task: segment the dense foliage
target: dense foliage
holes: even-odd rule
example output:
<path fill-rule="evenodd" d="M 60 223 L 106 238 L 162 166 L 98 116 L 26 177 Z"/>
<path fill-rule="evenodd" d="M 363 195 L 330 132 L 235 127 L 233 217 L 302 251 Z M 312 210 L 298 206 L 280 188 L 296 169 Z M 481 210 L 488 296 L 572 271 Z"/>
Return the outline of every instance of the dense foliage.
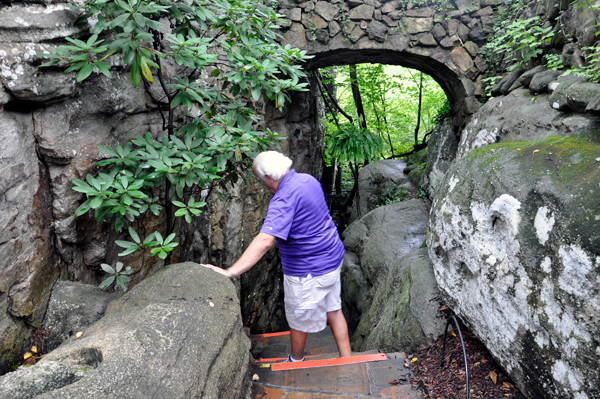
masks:
<path fill-rule="evenodd" d="M 126 226 L 132 241 L 116 241 L 117 245 L 126 249 L 118 255 L 123 256 L 147 247 L 164 260 L 177 245 L 174 216 L 190 222 L 206 204 L 202 199 L 218 183 L 223 189 L 227 183 L 235 184 L 240 177 L 245 178 L 254 155 L 265 148 L 277 136 L 269 131 L 256 131 L 255 126 L 259 119 L 249 102 L 264 97 L 275 101 L 276 106 L 283 107 L 289 90 L 307 90 L 300 80 L 304 75 L 299 64 L 307 58 L 304 52 L 278 44 L 276 31 L 281 18 L 271 8 L 257 2 L 245 0 L 187 0 L 181 1 L 159 0 L 149 2 L 138 0 L 94 0 L 80 7 L 83 12 L 79 20 L 96 19 L 92 36 L 86 41 L 68 38 L 70 44 L 59 46 L 54 54 L 42 54 L 53 59 L 42 66 L 67 66 L 65 73 L 77 72 L 77 82 L 89 78 L 95 71 L 111 77 L 111 68 L 129 68 L 131 84 L 135 87 L 142 82 L 147 88 L 158 80 L 164 95 L 156 100 L 163 113 L 165 135 L 159 139 L 147 134 L 117 148 L 99 147 L 109 157 L 96 165 L 104 167 L 98 175 L 88 174 L 85 180 L 74 180 L 74 190 L 84 193 L 87 199 L 76 212 L 77 217 L 93 209 L 99 223 L 114 219 L 117 232 Z M 166 238 L 156 231 L 143 236 L 142 220 L 147 217 L 160 215 L 165 207 L 167 224 Z M 165 191 L 168 197 L 162 198 L 160 193 Z"/>
<path fill-rule="evenodd" d="M 358 85 L 362 96 L 368 129 L 380 137 L 383 143 L 378 158 L 386 158 L 392 155 L 410 151 L 414 145 L 414 131 L 416 127 L 419 104 L 419 95 L 420 77 L 418 71 L 392 65 L 374 64 L 359 64 L 357 68 Z M 440 114 L 440 110 L 447 109 L 447 101 L 445 93 L 435 80 L 427 75 L 423 75 L 423 83 L 421 113 L 421 119 L 419 129 L 419 140 L 432 129 L 440 118 L 445 118 L 446 114 Z M 322 71 L 323 76 L 329 79 L 325 81 L 335 84 L 338 101 L 340 105 L 349 115 L 356 116 L 356 110 L 354 101 L 350 92 L 350 85 L 351 81 L 347 66 L 335 68 L 335 74 L 330 71 Z M 328 137 L 338 129 L 329 114 L 326 127 Z"/>

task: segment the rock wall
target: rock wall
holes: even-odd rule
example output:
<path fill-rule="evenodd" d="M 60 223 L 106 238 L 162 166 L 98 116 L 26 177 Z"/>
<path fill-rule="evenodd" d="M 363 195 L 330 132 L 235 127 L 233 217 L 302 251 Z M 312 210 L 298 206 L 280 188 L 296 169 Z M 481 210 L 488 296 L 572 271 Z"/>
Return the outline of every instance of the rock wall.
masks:
<path fill-rule="evenodd" d="M 555 88 L 552 94 L 538 94 L 538 88 L 533 83 L 544 78 L 545 71 L 538 71 L 533 75 L 529 89 L 515 89 L 486 103 L 462 132 L 455 159 L 441 180 L 441 168 L 431 172 L 429 178 L 439 189 L 434 194 L 427 241 L 437 280 L 445 299 L 460 317 L 482 341 L 528 398 L 600 398 L 600 372 L 597 367 L 600 357 L 600 154 L 599 122 L 596 116 L 553 109 L 554 101 L 567 103 L 567 94 L 559 89 L 565 81 L 548 81 L 546 88 Z M 440 134 L 438 143 L 455 139 Z M 432 151 L 433 157 L 439 157 L 439 151 Z"/>
<path fill-rule="evenodd" d="M 72 190 L 71 179 L 84 177 L 104 155 L 97 150 L 97 145 L 117 146 L 149 131 L 157 138 L 164 134 L 162 119 L 153 100 L 156 88 L 131 87 L 128 71 L 114 67 L 112 80 L 96 72 L 83 83 L 76 83 L 74 74 L 65 74 L 59 69 L 37 68 L 45 60 L 35 54 L 53 51 L 68 36 L 86 39 L 90 34 L 90 24 L 73 25 L 78 12 L 67 8 L 71 5 L 83 4 L 82 0 L 41 0 L 29 2 L 11 1 L 0 6 L 0 144 L 0 222 L 4 228 L 0 234 L 0 370 L 20 353 L 32 330 L 40 326 L 53 284 L 59 278 L 95 284 L 101 280 L 100 262 L 114 263 L 121 249 L 111 243 L 120 238 L 109 225 L 99 225 L 88 215 L 74 219 L 73 214 L 83 199 L 82 195 Z M 173 256 L 175 261 L 183 259 L 230 265 L 249 243 L 258 230 L 269 198 L 260 187 L 241 184 L 231 192 L 239 197 L 224 204 L 215 199 L 214 212 L 206 212 L 196 222 L 183 254 Z M 283 135 L 282 149 L 291 155 L 298 170 L 320 176 L 322 164 L 322 129 L 318 122 L 322 107 L 313 93 L 298 93 L 294 95 L 295 107 L 287 107 L 283 114 L 260 101 L 255 105 L 265 116 L 264 125 Z M 125 263 L 140 271 L 134 276 L 133 284 L 162 268 L 162 261 L 146 255 L 145 262 L 138 254 L 125 258 Z M 281 323 L 281 317 L 274 321 L 276 310 L 274 306 L 265 312 L 259 324 L 262 331 Z M 263 301 L 263 296 L 273 295 L 272 304 L 277 296 L 277 289 L 270 286 L 265 293 L 260 293 L 255 301 Z M 158 219 L 146 229 L 164 229 L 164 219 Z M 276 271 L 279 260 L 274 256 L 264 264 Z M 249 309 L 245 322 L 254 319 Z M 257 267 L 255 272 L 258 276 L 265 270 Z"/>

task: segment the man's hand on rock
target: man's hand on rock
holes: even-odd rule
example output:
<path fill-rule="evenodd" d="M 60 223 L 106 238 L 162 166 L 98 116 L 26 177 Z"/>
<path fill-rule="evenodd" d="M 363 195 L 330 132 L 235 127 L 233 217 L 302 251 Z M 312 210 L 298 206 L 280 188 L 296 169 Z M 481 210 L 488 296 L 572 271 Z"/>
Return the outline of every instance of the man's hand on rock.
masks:
<path fill-rule="evenodd" d="M 227 270 L 222 269 L 219 267 L 209 264 L 200 264 L 200 265 L 212 270 L 225 276 L 228 278 L 230 278 L 229 274 L 227 271 Z"/>

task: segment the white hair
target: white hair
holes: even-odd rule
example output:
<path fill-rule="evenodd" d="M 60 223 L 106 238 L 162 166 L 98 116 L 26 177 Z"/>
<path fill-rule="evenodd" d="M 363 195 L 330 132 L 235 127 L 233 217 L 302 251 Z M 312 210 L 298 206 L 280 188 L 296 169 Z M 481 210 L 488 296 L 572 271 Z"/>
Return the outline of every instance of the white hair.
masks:
<path fill-rule="evenodd" d="M 266 151 L 257 155 L 253 163 L 253 168 L 257 176 L 261 181 L 265 180 L 266 176 L 270 176 L 273 180 L 278 181 L 291 169 L 292 160 L 286 156 L 276 151 Z"/>

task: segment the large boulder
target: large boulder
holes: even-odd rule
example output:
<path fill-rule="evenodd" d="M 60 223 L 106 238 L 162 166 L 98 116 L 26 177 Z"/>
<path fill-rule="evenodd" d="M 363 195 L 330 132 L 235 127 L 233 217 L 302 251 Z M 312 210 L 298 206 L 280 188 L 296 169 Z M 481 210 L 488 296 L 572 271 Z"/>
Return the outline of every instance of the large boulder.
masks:
<path fill-rule="evenodd" d="M 56 340 L 63 341 L 79 332 L 84 330 L 103 316 L 110 301 L 121 293 L 109 294 L 99 289 L 97 286 L 62 280 L 60 280 L 54 285 L 42 327 L 47 332 Z"/>
<path fill-rule="evenodd" d="M 428 154 L 427 166 L 423 178 L 423 186 L 429 196 L 432 197 L 443 181 L 445 174 L 456 157 L 456 153 L 458 146 L 458 138 L 454 132 L 450 123 L 446 122 L 434 128 L 428 142 L 428 147 L 427 156 Z"/>
<path fill-rule="evenodd" d="M 460 134 L 460 140 L 457 151 L 457 158 L 461 158 L 474 149 L 482 147 L 508 139 L 516 141 L 528 141 L 558 135 L 563 136 L 596 132 L 598 128 L 598 122 L 593 119 L 580 114 L 566 114 L 551 107 L 546 95 L 534 96 L 523 89 L 517 89 L 506 96 L 496 97 L 486 103 L 474 117 Z"/>
<path fill-rule="evenodd" d="M 406 160 L 381 160 L 376 163 L 372 163 L 364 167 L 359 174 L 359 203 L 361 215 L 365 215 L 372 210 L 379 206 L 387 204 L 384 201 L 403 187 L 409 192 L 411 186 L 406 176 L 403 171 L 407 165 Z M 353 203 L 349 223 L 354 221 L 358 218 L 356 198 Z"/>
<path fill-rule="evenodd" d="M 88 328 L 80 339 L 71 338 L 32 367 L 7 374 L 0 379 L 0 398 L 29 398 L 31 380 L 48 387 L 45 392 L 35 391 L 36 398 L 80 399 L 106 397 L 135 399 L 158 398 L 240 398 L 246 395 L 245 375 L 249 358 L 250 341 L 243 331 L 239 303 L 234 285 L 226 278 L 197 264 L 189 262 L 168 266 L 139 284 L 109 305 L 103 317 Z M 32 370 L 40 370 L 36 375 Z"/>
<path fill-rule="evenodd" d="M 368 311 L 362 315 L 359 326 L 352 336 L 352 343 L 354 350 L 363 351 L 376 349 L 386 352 L 401 351 L 412 353 L 431 345 L 434 340 L 443 332 L 445 324 L 443 320 L 436 317 L 439 309 L 439 292 L 433 271 L 433 266 L 428 254 L 427 248 L 420 248 L 412 251 L 408 254 L 393 261 L 390 266 L 387 274 L 376 291 L 371 305 Z"/>
<path fill-rule="evenodd" d="M 424 241 L 426 234 L 427 210 L 421 200 L 413 199 L 377 208 L 349 226 L 344 233 L 344 243 L 346 250 L 342 272 L 342 298 L 344 310 L 351 332 L 357 327 L 370 308 L 373 300 L 397 259 L 401 258 L 420 246 Z M 362 347 L 362 341 L 357 344 Z"/>
<path fill-rule="evenodd" d="M 445 299 L 459 316 L 482 341 L 528 398 L 593 398 L 600 397 L 600 295 L 600 207 L 599 184 L 600 149 L 597 133 L 597 122 L 582 115 L 564 114 L 549 107 L 547 98 L 530 98 L 520 89 L 507 96 L 496 98 L 486 104 L 462 133 L 457 159 L 449 169 L 435 196 L 429 222 L 428 247 L 440 289 Z"/>

